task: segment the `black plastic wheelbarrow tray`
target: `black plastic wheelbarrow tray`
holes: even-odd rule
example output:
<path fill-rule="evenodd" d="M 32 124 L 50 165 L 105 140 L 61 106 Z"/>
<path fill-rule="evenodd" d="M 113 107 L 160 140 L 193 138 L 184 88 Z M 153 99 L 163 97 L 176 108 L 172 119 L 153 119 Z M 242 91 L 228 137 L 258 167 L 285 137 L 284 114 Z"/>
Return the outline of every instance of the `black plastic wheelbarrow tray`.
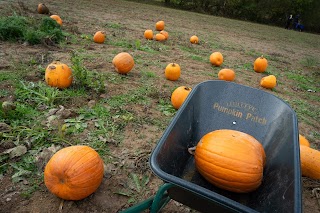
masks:
<path fill-rule="evenodd" d="M 196 85 L 167 128 L 151 155 L 150 160 L 151 169 L 157 176 L 165 182 L 159 189 L 155 196 L 136 205 L 123 212 L 140 212 L 148 209 L 152 212 L 158 212 L 168 201 L 172 199 L 201 212 L 302 212 L 301 197 L 301 177 L 297 119 L 295 113 L 289 105 L 279 98 L 265 91 L 241 85 L 231 82 L 211 80 Z M 202 136 L 209 132 L 218 129 L 231 129 L 241 131 L 251 135 L 261 142 L 265 150 L 267 158 L 262 185 L 252 193 L 239 194 L 220 189 L 207 182 L 196 170 L 193 156 L 188 152 L 188 148 L 196 145 Z"/>

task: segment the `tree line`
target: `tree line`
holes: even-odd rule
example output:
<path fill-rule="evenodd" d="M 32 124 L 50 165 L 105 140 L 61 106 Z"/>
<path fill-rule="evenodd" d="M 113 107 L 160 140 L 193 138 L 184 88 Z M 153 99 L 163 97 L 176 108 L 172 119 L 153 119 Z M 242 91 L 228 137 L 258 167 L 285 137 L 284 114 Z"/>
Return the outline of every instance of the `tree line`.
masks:
<path fill-rule="evenodd" d="M 290 15 L 297 16 L 298 14 L 300 18 L 299 20 L 306 31 L 320 33 L 320 0 L 161 0 L 167 6 L 214 15 L 225 17 L 232 18 L 266 24 L 280 26 L 284 27 L 287 20 Z"/>

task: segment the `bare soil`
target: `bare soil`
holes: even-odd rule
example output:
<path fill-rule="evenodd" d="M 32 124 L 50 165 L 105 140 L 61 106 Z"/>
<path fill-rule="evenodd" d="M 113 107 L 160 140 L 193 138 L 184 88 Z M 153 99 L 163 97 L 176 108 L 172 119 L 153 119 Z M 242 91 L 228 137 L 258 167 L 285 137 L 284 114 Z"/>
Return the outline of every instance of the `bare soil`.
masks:
<path fill-rule="evenodd" d="M 184 71 L 183 77 L 178 82 L 169 82 L 163 78 L 158 78 L 156 96 L 170 97 L 169 88 L 179 85 L 186 85 L 193 86 L 200 82 L 217 77 L 211 77 L 218 71 L 209 69 L 209 75 L 202 75 L 208 68 L 208 64 L 201 61 L 191 60 L 177 45 L 182 44 L 191 35 L 200 33 L 202 37 L 201 46 L 209 45 L 206 41 L 211 40 L 224 46 L 224 53 L 229 61 L 233 61 L 235 67 L 247 61 L 251 62 L 256 56 L 242 53 L 252 50 L 258 52 L 262 50 L 267 54 L 278 58 L 278 62 L 270 62 L 275 69 L 292 68 L 298 65 L 293 61 L 299 61 L 304 54 L 320 56 L 319 49 L 311 45 L 302 47 L 298 45 L 292 49 L 291 45 L 294 41 L 284 44 L 285 36 L 281 40 L 268 37 L 255 37 L 255 31 L 263 30 L 269 31 L 274 28 L 252 24 L 250 29 L 241 29 L 241 22 L 231 28 L 224 26 L 225 22 L 221 18 L 192 13 L 180 12 L 171 9 L 118 0 L 68 1 L 54 0 L 44 1 L 52 13 L 60 14 L 63 20 L 63 28 L 79 36 L 87 34 L 91 35 L 98 30 L 105 29 L 109 40 L 121 37 L 131 41 L 140 40 L 144 45 L 143 31 L 148 28 L 153 29 L 156 21 L 163 18 L 168 26 L 167 31 L 172 34 L 167 43 L 167 49 L 149 61 L 147 52 L 138 51 L 130 52 L 134 57 L 138 57 L 144 63 L 137 64 L 133 72 L 128 73 L 128 84 L 122 85 L 116 85 L 108 84 L 106 97 L 118 94 L 122 91 L 140 84 L 141 78 L 140 70 L 146 67 L 154 71 L 157 76 L 163 76 L 164 65 L 177 60 Z M 30 212 L 34 213 L 55 212 L 83 213 L 88 212 L 118 212 L 127 208 L 137 202 L 142 201 L 154 195 L 163 182 L 150 171 L 148 162 L 150 154 L 162 134 L 156 126 L 128 124 L 124 132 L 124 140 L 118 145 L 110 143 L 110 153 L 112 157 L 112 163 L 106 162 L 106 171 L 102 184 L 95 193 L 81 201 L 63 201 L 50 193 L 42 182 L 39 189 L 29 197 L 25 198 L 20 194 L 23 189 L 31 184 L 27 182 L 13 184 L 9 175 L 0 178 L 0 212 Z M 1 70 L 13 68 L 13 63 L 24 63 L 28 64 L 31 57 L 44 66 L 54 59 L 62 60 L 66 63 L 70 62 L 70 51 L 82 48 L 90 55 L 101 55 L 84 63 L 88 69 L 97 70 L 103 72 L 114 72 L 111 62 L 114 51 L 120 52 L 121 48 L 113 46 L 112 42 L 104 45 L 92 43 L 76 44 L 70 42 L 69 46 L 61 47 L 39 45 L 31 46 L 23 44 L 0 41 L 0 74 L 7 74 Z M 319 200 L 311 191 L 320 187 L 320 182 L 302 177 L 303 187 L 302 191 L 304 212 L 309 213 L 320 212 Z M 137 173 L 141 179 L 145 175 L 149 176 L 149 181 L 142 192 L 138 193 L 133 203 L 129 202 L 129 197 L 117 193 L 130 189 L 130 173 Z M 155 107 L 146 108 L 142 105 L 135 105 L 128 110 L 140 117 L 150 118 L 163 116 Z M 282 83 L 278 85 L 277 91 L 267 91 L 290 100 L 283 91 L 296 89 L 295 83 L 284 76 L 279 75 L 279 79 Z M 255 82 L 259 81 L 259 77 L 253 72 L 245 72 L 236 79 L 237 83 L 260 88 Z M 161 212 L 196 212 L 173 200 Z M 319 124 L 317 118 L 309 121 L 314 125 L 299 122 L 299 128 L 301 132 L 319 131 Z M 29 15 L 39 15 L 35 11 L 38 1 L 31 0 L 24 3 L 31 11 L 21 10 Z M 17 0 L 8 2 L 0 2 L 0 11 L 6 11 L 10 4 L 17 5 Z M 31 81 L 43 80 L 43 76 L 37 76 L 36 71 L 27 76 L 26 80 Z M 90 100 L 81 100 L 68 107 L 72 109 L 84 104 L 88 104 Z M 13 91 L 12 85 L 5 83 L 1 83 L 0 88 Z M 312 141 L 313 147 L 320 148 L 320 141 Z M 121 28 L 107 27 L 111 24 L 120 24 Z M 0 101 L 10 100 L 13 96 L 0 98 Z"/>

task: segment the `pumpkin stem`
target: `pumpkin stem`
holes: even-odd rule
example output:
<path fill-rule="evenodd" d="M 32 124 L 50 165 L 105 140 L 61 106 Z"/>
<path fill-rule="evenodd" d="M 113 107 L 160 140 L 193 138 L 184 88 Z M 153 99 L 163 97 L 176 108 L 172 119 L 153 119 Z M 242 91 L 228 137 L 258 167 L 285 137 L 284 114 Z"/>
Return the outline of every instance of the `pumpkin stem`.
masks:
<path fill-rule="evenodd" d="M 260 58 L 262 58 L 263 60 L 264 56 L 262 54 Z"/>
<path fill-rule="evenodd" d="M 190 91 L 192 89 L 189 87 L 184 87 L 185 90 Z"/>
<path fill-rule="evenodd" d="M 192 155 L 194 155 L 195 154 L 196 146 L 188 148 L 188 152 Z"/>

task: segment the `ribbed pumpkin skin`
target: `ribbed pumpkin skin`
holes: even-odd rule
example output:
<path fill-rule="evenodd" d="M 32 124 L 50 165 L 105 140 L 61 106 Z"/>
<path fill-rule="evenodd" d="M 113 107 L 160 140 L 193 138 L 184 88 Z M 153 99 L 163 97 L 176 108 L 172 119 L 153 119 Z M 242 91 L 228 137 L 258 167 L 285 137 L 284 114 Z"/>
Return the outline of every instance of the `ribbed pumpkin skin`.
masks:
<path fill-rule="evenodd" d="M 55 153 L 46 165 L 44 173 L 44 181 L 46 186 L 50 192 L 63 199 L 68 200 L 80 200 L 88 196 L 97 190 L 100 185 L 103 178 L 104 169 L 102 160 L 97 152 L 91 148 L 87 146 L 69 146 L 71 147 L 64 148 Z"/>
<path fill-rule="evenodd" d="M 262 56 L 258 58 L 257 58 L 254 63 L 254 71 L 260 73 L 265 72 L 268 66 L 268 62 L 267 59 Z"/>
<path fill-rule="evenodd" d="M 134 66 L 134 60 L 132 56 L 128 53 L 124 52 L 121 52 L 114 57 L 112 62 L 117 72 L 121 74 L 126 74 L 131 71 Z"/>
<path fill-rule="evenodd" d="M 301 167 L 302 175 L 316 180 L 320 180 L 320 151 L 313 149 L 307 146 L 301 145 L 300 146 L 300 155 Z"/>
<path fill-rule="evenodd" d="M 253 191 L 258 188 L 261 184 L 263 176 L 263 166 L 265 163 L 265 154 L 262 145 L 253 137 L 243 132 L 232 130 L 223 129 L 211 132 L 203 136 L 196 147 L 195 154 L 195 161 L 196 167 L 199 172 L 207 181 L 220 188 L 230 191 L 240 193 L 245 193 Z"/>
<path fill-rule="evenodd" d="M 47 66 L 45 73 L 45 80 L 48 85 L 52 87 L 56 87 L 62 89 L 69 87 L 72 83 L 73 78 L 71 69 L 65 64 L 58 61 L 53 61 L 52 63 Z"/>

